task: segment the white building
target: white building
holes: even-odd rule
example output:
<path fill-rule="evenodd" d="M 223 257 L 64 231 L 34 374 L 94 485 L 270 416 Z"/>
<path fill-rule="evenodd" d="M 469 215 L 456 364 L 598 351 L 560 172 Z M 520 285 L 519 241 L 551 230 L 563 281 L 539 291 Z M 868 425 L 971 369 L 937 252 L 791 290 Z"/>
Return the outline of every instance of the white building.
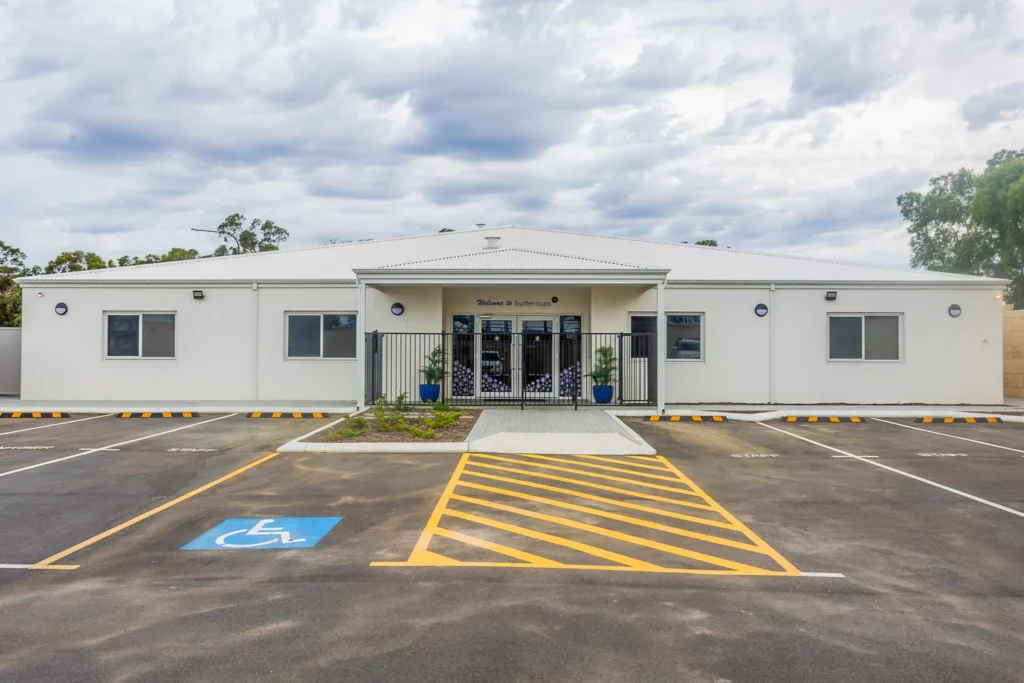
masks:
<path fill-rule="evenodd" d="M 415 400 L 425 355 L 438 346 L 445 360 L 441 399 L 456 403 L 592 402 L 591 369 L 602 345 L 615 357 L 613 402 L 640 404 L 747 403 L 873 403 L 994 404 L 1002 402 L 1001 280 L 932 272 L 876 267 L 683 244 L 510 227 L 351 243 L 285 251 L 24 278 L 23 400 L 264 401 L 363 401 L 404 391 Z"/>

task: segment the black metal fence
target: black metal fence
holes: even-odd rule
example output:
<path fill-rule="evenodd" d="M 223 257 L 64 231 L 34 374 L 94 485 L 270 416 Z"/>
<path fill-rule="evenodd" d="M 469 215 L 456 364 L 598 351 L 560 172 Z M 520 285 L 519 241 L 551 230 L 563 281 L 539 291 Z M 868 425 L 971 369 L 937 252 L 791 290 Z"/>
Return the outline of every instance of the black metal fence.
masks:
<path fill-rule="evenodd" d="M 657 338 L 655 333 L 556 333 L 542 330 L 535 332 L 466 333 L 407 333 L 371 332 L 366 334 L 366 401 L 371 404 L 384 395 L 391 402 L 402 393 L 411 405 L 435 400 L 454 405 L 559 405 L 575 407 L 582 405 L 655 405 L 657 392 Z M 431 369 L 444 378 L 430 384 L 425 381 Z"/>

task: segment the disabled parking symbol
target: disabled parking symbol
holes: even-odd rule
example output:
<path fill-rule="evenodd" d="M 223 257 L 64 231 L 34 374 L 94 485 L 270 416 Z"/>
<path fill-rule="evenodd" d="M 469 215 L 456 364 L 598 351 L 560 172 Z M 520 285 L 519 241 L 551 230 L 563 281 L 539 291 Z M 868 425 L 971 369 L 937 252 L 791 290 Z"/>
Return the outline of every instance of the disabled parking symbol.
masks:
<path fill-rule="evenodd" d="M 181 548 L 183 550 L 251 550 L 309 548 L 313 547 L 342 520 L 342 517 L 312 517 L 308 518 L 234 518 L 225 520 Z"/>

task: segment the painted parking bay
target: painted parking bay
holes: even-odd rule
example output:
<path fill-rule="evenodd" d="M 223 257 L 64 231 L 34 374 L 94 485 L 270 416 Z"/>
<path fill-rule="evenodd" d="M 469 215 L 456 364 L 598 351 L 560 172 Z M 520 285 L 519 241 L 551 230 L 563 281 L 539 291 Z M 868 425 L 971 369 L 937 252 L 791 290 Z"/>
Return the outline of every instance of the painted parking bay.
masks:
<path fill-rule="evenodd" d="M 662 456 L 592 456 L 499 455 L 471 453 L 461 459 L 407 561 L 372 562 L 375 567 L 485 567 L 642 572 L 740 576 L 800 576 L 799 570 Z"/>

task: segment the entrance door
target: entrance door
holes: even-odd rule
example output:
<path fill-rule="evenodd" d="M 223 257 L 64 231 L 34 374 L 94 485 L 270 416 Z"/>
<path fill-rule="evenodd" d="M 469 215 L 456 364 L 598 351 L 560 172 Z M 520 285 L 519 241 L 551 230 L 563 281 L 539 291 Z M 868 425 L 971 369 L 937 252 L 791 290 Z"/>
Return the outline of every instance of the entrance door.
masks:
<path fill-rule="evenodd" d="M 554 393 L 556 359 L 555 330 L 556 318 L 544 318 L 519 316 L 519 328 L 522 333 L 520 355 L 520 379 L 526 400 L 552 397 Z"/>
<path fill-rule="evenodd" d="M 528 399 L 550 398 L 555 395 L 556 387 L 557 347 L 555 340 L 557 317 L 529 316 L 495 317 L 480 320 L 481 344 L 479 362 L 480 396 L 484 398 L 501 399 L 518 399 L 521 395 Z"/>
<path fill-rule="evenodd" d="M 514 379 L 514 369 L 513 358 L 515 321 L 515 317 L 501 318 L 481 319 L 481 345 L 479 363 L 480 395 L 485 398 L 509 398 L 513 397 Z"/>

